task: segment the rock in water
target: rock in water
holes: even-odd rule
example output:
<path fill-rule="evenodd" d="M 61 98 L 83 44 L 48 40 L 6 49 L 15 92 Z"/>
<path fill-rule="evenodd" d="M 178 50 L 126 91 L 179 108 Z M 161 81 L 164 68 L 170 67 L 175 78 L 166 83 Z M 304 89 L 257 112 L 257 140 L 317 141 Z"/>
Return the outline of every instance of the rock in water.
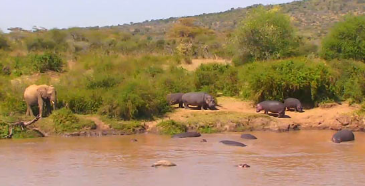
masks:
<path fill-rule="evenodd" d="M 258 138 L 253 135 L 249 134 L 243 134 L 242 133 L 241 138 L 246 139 L 256 139 Z"/>
<path fill-rule="evenodd" d="M 152 167 L 156 167 L 161 166 L 168 167 L 175 166 L 177 165 L 169 161 L 165 160 L 161 160 L 157 162 L 152 165 Z"/>
<path fill-rule="evenodd" d="M 227 140 L 224 140 L 220 141 L 220 142 L 226 145 L 234 146 L 245 147 L 246 145 L 242 143 L 234 141 Z"/>

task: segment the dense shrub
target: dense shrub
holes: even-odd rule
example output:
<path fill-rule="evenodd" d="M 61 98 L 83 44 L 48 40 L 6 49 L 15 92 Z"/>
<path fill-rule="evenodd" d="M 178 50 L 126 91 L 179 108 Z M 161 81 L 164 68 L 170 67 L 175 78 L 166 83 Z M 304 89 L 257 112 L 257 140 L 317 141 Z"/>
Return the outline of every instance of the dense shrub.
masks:
<path fill-rule="evenodd" d="M 237 83 L 238 81 L 237 70 L 232 67 L 231 65 L 215 64 L 204 64 L 206 65 L 201 65 L 195 72 L 195 80 L 194 78 L 196 89 L 207 92 L 211 93 L 224 92 L 222 93 L 228 96 L 233 96 L 238 94 L 238 90 Z"/>
<path fill-rule="evenodd" d="M 62 69 L 63 63 L 61 57 L 56 54 L 52 53 L 45 53 L 47 54 L 39 55 L 34 55 L 32 62 L 34 64 L 35 68 L 37 71 L 42 73 L 48 70 L 53 71 L 60 72 Z"/>
<path fill-rule="evenodd" d="M 339 61 L 335 60 L 336 61 L 331 61 L 331 66 L 337 73 L 338 79 L 336 82 L 336 94 L 342 97 L 342 99 L 350 99 L 351 102 L 358 102 L 356 103 L 362 102 L 365 95 L 365 64 L 361 62 L 358 62 L 346 60 Z"/>
<path fill-rule="evenodd" d="M 101 114 L 106 115 L 112 118 L 122 119 L 126 120 L 144 118 L 150 118 L 156 115 L 163 114 L 169 110 L 168 104 L 163 93 L 155 89 L 141 80 L 141 81 L 130 80 L 130 81 L 123 85 L 106 93 L 103 98 L 103 104 L 99 111 Z"/>
<path fill-rule="evenodd" d="M 91 114 L 96 113 L 102 104 L 102 97 L 99 92 L 95 91 L 74 88 L 70 89 L 71 88 L 67 89 L 67 87 L 60 87 L 58 91 L 59 92 L 60 92 L 58 97 L 60 104 L 60 106 L 65 106 L 71 110 L 73 112 L 79 114 Z"/>
<path fill-rule="evenodd" d="M 157 128 L 160 133 L 162 134 L 173 135 L 185 132 L 187 131 L 187 127 L 184 125 L 174 121 L 175 120 L 165 120 L 167 121 L 163 121 L 157 124 Z"/>
<path fill-rule="evenodd" d="M 84 129 L 86 130 L 91 129 L 95 129 L 96 127 L 95 123 L 91 121 L 87 120 L 81 119 L 74 115 L 71 110 L 64 108 L 61 109 L 56 111 L 50 116 L 52 117 L 56 133 L 60 133 L 69 132 L 79 131 Z"/>
<path fill-rule="evenodd" d="M 291 24 L 289 16 L 281 13 L 277 9 L 266 10 L 262 7 L 260 7 L 252 10 L 236 29 L 234 39 L 237 48 L 236 55 L 239 58 L 235 60 L 236 64 L 248 61 L 263 60 L 284 58 L 286 57 L 296 55 L 299 45 L 299 39 L 294 32 L 294 28 Z"/>
<path fill-rule="evenodd" d="M 365 62 L 365 16 L 346 16 L 344 21 L 336 24 L 332 29 L 330 33 L 323 39 L 322 44 L 322 49 L 321 54 L 323 58 L 328 59 L 349 59 L 360 60 Z"/>
<path fill-rule="evenodd" d="M 6 38 L 0 33 L 0 50 L 5 50 L 10 48 L 10 46 Z"/>
<path fill-rule="evenodd" d="M 247 98 L 252 99 L 257 102 L 265 100 L 283 100 L 288 97 L 295 97 L 303 101 L 303 102 L 315 104 L 328 99 L 336 99 L 335 90 L 335 81 L 334 74 L 330 68 L 322 61 L 313 61 L 302 58 L 295 58 L 281 61 L 255 63 L 244 66 L 239 72 L 241 88 L 241 96 Z"/>

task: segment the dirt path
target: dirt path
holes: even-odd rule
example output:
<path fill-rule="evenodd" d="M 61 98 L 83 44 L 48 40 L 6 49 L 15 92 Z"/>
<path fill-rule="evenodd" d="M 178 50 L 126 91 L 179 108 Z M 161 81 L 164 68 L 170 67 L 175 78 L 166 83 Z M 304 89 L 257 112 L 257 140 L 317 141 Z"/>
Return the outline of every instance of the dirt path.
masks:
<path fill-rule="evenodd" d="M 359 109 L 359 106 L 350 106 L 346 103 L 342 103 L 344 104 L 334 106 L 329 108 L 317 108 L 306 110 L 302 113 L 291 111 L 286 111 L 287 118 L 277 118 L 273 116 L 270 116 L 277 124 L 286 126 L 294 124 L 298 124 L 304 128 L 331 128 L 335 129 L 341 124 L 338 120 L 339 116 L 346 114 L 350 114 Z M 161 120 L 165 120 L 170 119 L 177 121 L 185 121 L 188 119 L 190 119 L 200 113 L 203 114 L 214 112 L 221 112 L 225 113 L 229 112 L 256 115 L 260 116 L 265 114 L 262 112 L 257 114 L 253 102 L 246 101 L 242 101 L 234 98 L 226 97 L 218 97 L 218 102 L 221 106 L 218 111 L 202 110 L 192 110 L 180 109 L 175 106 L 173 112 L 169 113 L 163 118 L 156 121 L 146 123 L 148 126 L 148 128 L 154 128 Z"/>
<path fill-rule="evenodd" d="M 97 126 L 96 130 L 108 130 L 110 129 L 109 125 L 105 124 L 104 122 L 99 119 L 99 117 L 95 116 L 90 116 L 86 118 L 89 119 L 93 121 Z"/>

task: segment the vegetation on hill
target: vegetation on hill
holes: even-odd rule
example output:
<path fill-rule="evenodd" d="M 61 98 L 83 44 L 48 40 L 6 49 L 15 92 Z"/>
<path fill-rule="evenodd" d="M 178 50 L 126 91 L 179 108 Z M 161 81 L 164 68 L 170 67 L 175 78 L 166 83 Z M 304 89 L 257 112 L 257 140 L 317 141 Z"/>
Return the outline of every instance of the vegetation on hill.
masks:
<path fill-rule="evenodd" d="M 290 19 L 291 14 L 285 14 L 290 6 L 300 5 L 298 12 L 308 9 L 303 7 L 318 1 L 311 0 L 282 5 L 269 10 L 263 7 L 234 10 L 219 14 L 204 15 L 194 18 L 170 19 L 164 21 L 163 26 L 175 21 L 163 31 L 148 27 L 126 30 L 121 27 L 57 30 L 30 32 L 14 32 L 0 35 L 0 118 L 21 117 L 25 114 L 26 106 L 22 98 L 24 89 L 31 84 L 51 84 L 56 87 L 60 110 L 54 112 L 40 127 L 58 133 L 92 129 L 96 127 L 94 123 L 82 119 L 82 115 L 95 114 L 102 116 L 110 123 L 109 127 L 129 133 L 139 132 L 145 129 L 141 122 L 162 116 L 172 110 L 165 98 L 168 93 L 177 92 L 204 91 L 216 96 L 221 95 L 238 97 L 256 102 L 268 99 L 283 100 L 288 97 L 298 97 L 305 105 L 316 106 L 322 102 L 349 100 L 353 103 L 362 103 L 365 93 L 365 64 L 356 60 L 363 60 L 364 49 L 363 42 L 363 35 L 365 28 L 361 26 L 364 17 L 352 15 L 335 26 L 328 36 L 324 38 L 321 52 L 323 59 L 317 57 L 317 48 L 297 26 L 295 20 Z M 188 71 L 181 67 L 181 63 L 191 63 L 191 59 L 216 57 L 231 59 L 235 57 L 232 64 L 203 64 L 194 71 Z M 203 24 L 215 16 L 216 20 L 227 19 L 234 12 L 240 19 L 233 26 L 222 30 L 220 26 Z M 165 121 L 158 125 L 166 133 L 171 134 L 187 130 L 184 125 L 171 121 Z M 206 126 L 200 126 L 201 131 L 211 132 L 213 128 Z M 240 10 L 246 13 L 244 17 L 239 17 Z M 333 0 L 334 5 L 339 1 Z M 319 37 L 314 33 L 313 38 Z M 222 25 L 229 24 L 223 21 Z"/>

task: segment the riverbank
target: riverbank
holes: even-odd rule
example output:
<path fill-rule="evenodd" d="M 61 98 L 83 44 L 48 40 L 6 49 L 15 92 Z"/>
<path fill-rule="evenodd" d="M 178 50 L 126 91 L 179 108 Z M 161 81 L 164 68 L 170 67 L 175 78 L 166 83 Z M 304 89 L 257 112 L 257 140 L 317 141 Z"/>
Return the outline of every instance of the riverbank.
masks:
<path fill-rule="evenodd" d="M 83 136 L 91 137 L 96 136 L 125 135 L 144 133 L 149 133 L 160 134 L 162 129 L 158 127 L 158 123 L 171 120 L 190 131 L 197 131 L 201 133 L 238 132 L 251 131 L 264 131 L 283 132 L 295 130 L 335 130 L 348 129 L 354 131 L 365 131 L 365 117 L 358 115 L 357 112 L 361 107 L 358 105 L 350 105 L 346 102 L 339 104 L 335 103 L 324 105 L 311 109 L 306 109 L 302 113 L 291 111 L 286 111 L 286 116 L 283 118 L 277 118 L 275 114 L 271 115 L 256 112 L 253 102 L 245 101 L 230 97 L 217 97 L 218 101 L 220 105 L 219 110 L 190 110 L 174 107 L 171 112 L 166 114 L 164 117 L 156 119 L 152 121 L 118 121 L 112 120 L 96 115 L 77 115 L 75 116 L 88 125 L 82 126 L 74 127 L 72 123 L 63 123 L 55 124 L 54 120 L 50 117 L 43 118 L 28 128 L 44 135 L 35 135 L 34 137 L 51 136 L 62 136 L 66 137 Z M 32 133 L 26 132 L 17 137 L 22 138 L 32 137 Z M 62 130 L 57 131 L 58 127 L 62 127 Z"/>
<path fill-rule="evenodd" d="M 217 108 L 220 110 L 190 110 L 175 108 L 174 112 L 168 114 L 162 119 L 152 122 L 147 122 L 147 130 L 153 132 L 159 132 L 156 126 L 160 121 L 167 120 L 173 120 L 185 125 L 191 130 L 197 130 L 203 133 L 207 131 L 222 132 L 260 131 L 271 131 L 280 132 L 294 130 L 336 130 L 347 129 L 355 131 L 365 131 L 365 118 L 356 114 L 359 109 L 359 105 L 350 105 L 346 102 L 339 104 L 335 103 L 326 105 L 316 108 L 306 110 L 302 113 L 291 111 L 286 111 L 286 118 L 278 118 L 273 115 L 270 116 L 263 113 L 256 113 L 253 102 L 242 101 L 235 98 L 225 97 L 220 97 L 217 102 L 222 106 Z"/>

